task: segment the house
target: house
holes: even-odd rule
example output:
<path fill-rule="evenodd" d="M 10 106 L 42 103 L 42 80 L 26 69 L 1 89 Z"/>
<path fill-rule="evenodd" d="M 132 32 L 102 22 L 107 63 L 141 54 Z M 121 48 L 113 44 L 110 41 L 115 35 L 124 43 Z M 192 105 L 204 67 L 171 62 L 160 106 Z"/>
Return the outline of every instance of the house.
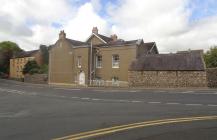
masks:
<path fill-rule="evenodd" d="M 50 48 L 49 53 L 49 84 L 58 84 L 81 85 L 109 86 L 128 86 L 128 69 L 131 63 L 135 60 L 141 56 L 145 54 L 158 54 L 158 50 L 155 42 L 144 43 L 142 39 L 133 40 L 127 41 L 118 38 L 117 35 L 111 35 L 110 37 L 99 34 L 97 27 L 94 27 L 91 34 L 85 42 L 83 42 L 66 38 L 66 35 L 64 31 L 60 31 L 59 38 L 55 44 Z"/>
<path fill-rule="evenodd" d="M 38 65 L 42 65 L 43 63 L 42 53 L 41 53 L 40 49 L 38 50 L 26 51 L 20 52 L 14 55 L 15 56 L 11 59 L 10 60 L 10 78 L 20 79 L 25 77 L 24 76 L 22 72 L 24 67 L 27 62 L 31 60 L 35 60 L 36 61 Z"/>
<path fill-rule="evenodd" d="M 172 88 L 179 87 L 207 87 L 206 67 L 204 62 L 203 55 L 203 50 L 194 50 L 192 51 L 184 51 L 175 53 L 167 54 L 158 54 L 144 55 L 132 62 L 129 68 L 129 85 L 131 86 L 154 87 L 174 87 Z"/>

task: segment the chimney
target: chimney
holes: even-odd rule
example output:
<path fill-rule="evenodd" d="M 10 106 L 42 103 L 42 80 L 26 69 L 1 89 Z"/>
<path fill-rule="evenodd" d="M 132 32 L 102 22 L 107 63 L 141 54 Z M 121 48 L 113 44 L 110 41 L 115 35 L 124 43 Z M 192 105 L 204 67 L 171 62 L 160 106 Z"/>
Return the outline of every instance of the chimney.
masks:
<path fill-rule="evenodd" d="M 109 37 L 111 37 L 113 41 L 117 41 L 118 38 L 116 34 L 114 34 Z"/>
<path fill-rule="evenodd" d="M 65 39 L 66 37 L 66 35 L 63 29 L 62 31 L 60 31 L 59 35 L 59 39 Z"/>
<path fill-rule="evenodd" d="M 92 32 L 92 33 L 97 34 L 98 34 L 98 28 L 97 27 L 93 27 Z"/>

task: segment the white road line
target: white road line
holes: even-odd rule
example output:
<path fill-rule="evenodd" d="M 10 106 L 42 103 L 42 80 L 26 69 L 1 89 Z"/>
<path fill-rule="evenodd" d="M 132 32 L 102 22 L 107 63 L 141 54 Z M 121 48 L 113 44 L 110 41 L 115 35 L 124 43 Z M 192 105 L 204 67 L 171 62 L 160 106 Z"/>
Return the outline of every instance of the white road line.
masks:
<path fill-rule="evenodd" d="M 162 102 L 147 102 L 150 104 L 160 104 Z"/>
<path fill-rule="evenodd" d="M 114 101 L 125 102 L 130 102 L 127 100 L 116 100 Z"/>
<path fill-rule="evenodd" d="M 75 89 L 71 88 L 73 89 L 65 88 L 55 88 L 53 89 L 62 90 L 82 90 L 80 89 Z"/>
<path fill-rule="evenodd" d="M 80 97 L 70 97 L 73 99 L 78 99 Z"/>
<path fill-rule="evenodd" d="M 130 101 L 133 103 L 141 103 L 143 101 L 132 100 L 134 101 Z"/>
<path fill-rule="evenodd" d="M 89 100 L 91 98 L 80 98 L 83 100 Z"/>
<path fill-rule="evenodd" d="M 217 107 L 217 105 L 213 104 L 208 104 L 207 106 L 213 107 Z"/>
<path fill-rule="evenodd" d="M 93 98 L 90 100 L 97 101 L 101 100 L 102 99 Z"/>
<path fill-rule="evenodd" d="M 134 93 L 135 92 L 139 92 L 135 90 L 131 90 L 133 91 L 128 91 Z"/>
<path fill-rule="evenodd" d="M 185 104 L 183 105 L 192 106 L 202 106 L 202 104 Z"/>
<path fill-rule="evenodd" d="M 179 105 L 181 103 L 171 103 L 173 102 L 169 103 L 171 102 L 165 104 L 172 105 Z"/>
<path fill-rule="evenodd" d="M 194 93 L 194 91 L 183 91 L 185 92 L 180 92 L 183 93 Z"/>

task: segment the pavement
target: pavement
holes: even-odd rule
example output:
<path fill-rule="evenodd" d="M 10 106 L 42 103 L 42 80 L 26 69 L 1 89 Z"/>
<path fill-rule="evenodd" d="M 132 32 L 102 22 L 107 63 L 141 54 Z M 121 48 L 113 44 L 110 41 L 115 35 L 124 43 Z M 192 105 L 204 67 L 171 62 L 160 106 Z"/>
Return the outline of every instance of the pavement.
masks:
<path fill-rule="evenodd" d="M 0 139 L 5 140 L 38 140 L 63 139 L 77 139 L 69 136 L 75 135 L 85 137 L 81 139 L 124 140 L 184 140 L 207 140 L 217 140 L 217 89 L 150 89 L 134 88 L 130 89 L 104 88 L 73 88 L 62 86 L 37 85 L 8 80 L 0 79 Z M 165 122 L 156 123 L 158 120 L 173 119 L 173 121 Z M 180 118 L 189 118 L 184 121 L 180 122 Z M 197 117 L 205 117 L 206 119 L 199 120 Z M 133 127 L 129 127 L 130 124 L 134 124 Z M 152 121 L 152 124 L 145 124 Z M 207 118 L 213 117 L 211 120 Z M 116 128 L 111 130 L 110 128 Z"/>

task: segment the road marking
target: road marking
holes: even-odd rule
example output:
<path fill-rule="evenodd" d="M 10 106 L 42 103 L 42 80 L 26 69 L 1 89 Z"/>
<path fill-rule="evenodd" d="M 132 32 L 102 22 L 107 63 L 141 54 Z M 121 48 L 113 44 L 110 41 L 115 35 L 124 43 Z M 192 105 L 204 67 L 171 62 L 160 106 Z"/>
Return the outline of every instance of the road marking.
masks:
<path fill-rule="evenodd" d="M 206 106 L 217 107 L 217 105 L 213 104 L 209 104 Z"/>
<path fill-rule="evenodd" d="M 192 106 L 202 106 L 202 104 L 185 104 L 183 105 Z"/>
<path fill-rule="evenodd" d="M 171 103 L 173 102 L 169 103 L 171 102 L 165 104 L 172 105 L 179 105 L 181 103 Z"/>
<path fill-rule="evenodd" d="M 134 101 L 130 101 L 133 103 L 141 103 L 143 101 L 132 100 Z"/>
<path fill-rule="evenodd" d="M 68 88 L 55 88 L 53 89 L 62 90 L 71 90 L 69 91 L 73 90 L 71 91 L 76 90 L 74 91 L 78 90 L 82 90 L 80 89 L 76 89 L 70 88 L 72 89 Z"/>
<path fill-rule="evenodd" d="M 134 93 L 135 92 L 139 92 L 135 90 L 130 90 L 132 91 L 128 91 Z"/>
<path fill-rule="evenodd" d="M 88 97 L 84 98 L 80 98 L 83 100 L 89 100 L 91 98 L 86 98 Z"/>
<path fill-rule="evenodd" d="M 147 102 L 150 104 L 160 104 L 162 102 Z"/>
<path fill-rule="evenodd" d="M 70 98 L 75 99 L 79 98 L 81 97 L 72 97 Z"/>
<path fill-rule="evenodd" d="M 92 98 L 93 101 L 98 101 L 102 99 Z"/>
<path fill-rule="evenodd" d="M 185 92 L 180 92 L 183 93 L 194 93 L 194 91 L 183 91 Z"/>
<path fill-rule="evenodd" d="M 163 119 L 151 121 L 147 121 L 136 123 L 129 124 L 125 125 L 121 125 L 112 127 L 106 128 L 90 131 L 80 133 L 67 136 L 59 138 L 55 138 L 54 140 L 78 140 L 86 138 L 86 139 L 88 138 L 110 134 L 124 131 L 133 129 L 145 127 L 152 126 L 164 125 L 168 124 L 172 124 L 188 122 L 200 121 L 211 120 L 217 120 L 217 116 L 204 116 L 200 117 L 191 117 L 181 118 L 167 119 Z"/>

